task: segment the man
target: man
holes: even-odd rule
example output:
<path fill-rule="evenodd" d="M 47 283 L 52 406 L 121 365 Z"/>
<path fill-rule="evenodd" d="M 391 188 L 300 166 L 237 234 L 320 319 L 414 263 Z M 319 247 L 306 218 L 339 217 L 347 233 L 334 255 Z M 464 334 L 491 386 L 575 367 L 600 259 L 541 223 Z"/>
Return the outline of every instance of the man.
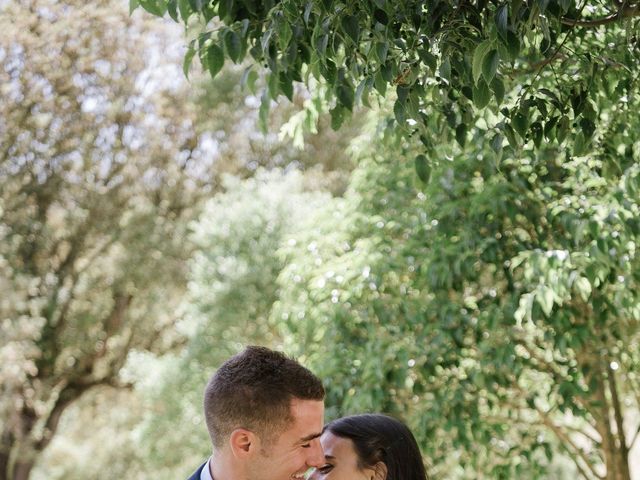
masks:
<path fill-rule="evenodd" d="M 188 480 L 301 480 L 310 467 L 321 467 L 324 463 L 324 456 L 319 440 L 323 428 L 324 406 L 324 388 L 318 378 L 295 361 L 278 352 L 262 347 L 251 346 L 225 362 L 210 380 L 205 390 L 204 406 L 206 423 L 213 445 L 213 455 Z"/>

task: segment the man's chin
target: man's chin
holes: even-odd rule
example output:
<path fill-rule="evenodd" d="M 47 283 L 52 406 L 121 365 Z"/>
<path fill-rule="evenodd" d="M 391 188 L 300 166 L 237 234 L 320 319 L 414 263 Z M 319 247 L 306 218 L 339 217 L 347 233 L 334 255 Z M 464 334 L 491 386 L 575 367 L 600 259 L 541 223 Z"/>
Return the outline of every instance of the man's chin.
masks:
<path fill-rule="evenodd" d="M 310 469 L 306 469 L 305 471 L 299 472 L 296 473 L 291 475 L 289 480 L 305 480 L 308 476 Z"/>

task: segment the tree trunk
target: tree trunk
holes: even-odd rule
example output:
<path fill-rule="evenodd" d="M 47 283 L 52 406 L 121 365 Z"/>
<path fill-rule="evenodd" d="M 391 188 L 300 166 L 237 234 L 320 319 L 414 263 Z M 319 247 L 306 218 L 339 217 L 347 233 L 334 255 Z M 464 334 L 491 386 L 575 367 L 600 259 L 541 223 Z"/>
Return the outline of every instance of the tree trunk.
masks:
<path fill-rule="evenodd" d="M 8 475 L 9 457 L 8 452 L 0 451 L 0 480 L 8 480 Z"/>
<path fill-rule="evenodd" d="M 13 477 L 7 480 L 28 480 L 32 469 L 34 465 L 33 461 L 29 462 L 25 462 L 17 461 L 14 467 Z"/>
<path fill-rule="evenodd" d="M 596 373 L 598 386 L 596 394 L 596 398 L 600 407 L 600 413 L 596 419 L 597 429 L 602 439 L 602 449 L 605 461 L 607 480 L 631 480 L 628 449 L 622 423 L 623 417 L 613 370 L 611 369 L 609 361 L 605 358 L 604 362 Z"/>
<path fill-rule="evenodd" d="M 61 391 L 57 401 L 46 417 L 45 426 L 45 435 L 34 438 L 32 430 L 39 419 L 37 418 L 34 410 L 30 408 L 23 408 L 21 416 L 19 441 L 10 430 L 3 433 L 0 451 L 0 480 L 28 480 L 36 461 L 51 441 L 57 429 L 62 414 L 70 404 L 76 400 L 87 390 L 89 386 L 68 386 Z"/>

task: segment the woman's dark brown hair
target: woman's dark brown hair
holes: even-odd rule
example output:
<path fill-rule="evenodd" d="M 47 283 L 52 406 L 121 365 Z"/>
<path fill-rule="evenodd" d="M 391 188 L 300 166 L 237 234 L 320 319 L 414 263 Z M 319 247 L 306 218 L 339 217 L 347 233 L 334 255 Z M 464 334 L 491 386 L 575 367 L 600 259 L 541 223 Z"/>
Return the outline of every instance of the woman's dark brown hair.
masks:
<path fill-rule="evenodd" d="M 379 462 L 383 462 L 387 468 L 387 475 L 385 480 L 428 480 L 427 475 L 418 445 L 411 431 L 401 422 L 391 417 L 380 414 L 361 414 L 338 419 L 328 424 L 324 429 L 334 435 L 352 440 L 359 460 L 359 468 L 372 468 Z"/>

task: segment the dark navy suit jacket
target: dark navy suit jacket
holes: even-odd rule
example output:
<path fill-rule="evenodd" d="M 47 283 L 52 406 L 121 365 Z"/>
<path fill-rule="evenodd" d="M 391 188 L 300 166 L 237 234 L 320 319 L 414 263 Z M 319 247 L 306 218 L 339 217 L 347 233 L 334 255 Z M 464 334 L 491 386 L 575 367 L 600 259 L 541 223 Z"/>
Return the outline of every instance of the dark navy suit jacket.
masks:
<path fill-rule="evenodd" d="M 188 480 L 200 480 L 200 476 L 203 469 L 206 466 L 207 462 L 206 462 L 198 468 Z"/>

